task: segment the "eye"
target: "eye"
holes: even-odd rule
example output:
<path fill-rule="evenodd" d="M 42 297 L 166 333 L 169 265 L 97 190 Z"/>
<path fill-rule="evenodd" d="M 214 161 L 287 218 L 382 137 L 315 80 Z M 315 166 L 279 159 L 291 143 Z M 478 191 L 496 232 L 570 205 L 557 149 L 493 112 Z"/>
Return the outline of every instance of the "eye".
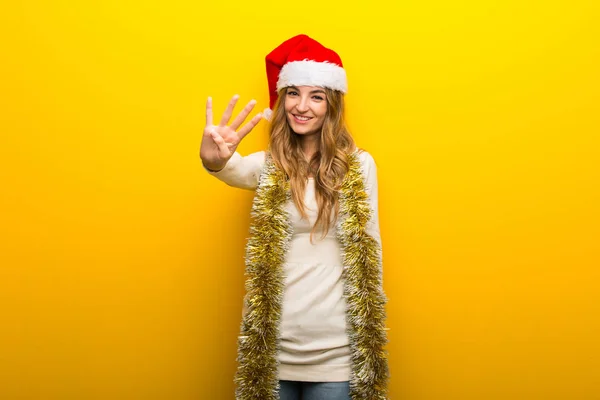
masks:
<path fill-rule="evenodd" d="M 291 90 L 287 92 L 287 95 L 294 96 L 298 94 L 296 91 L 292 90 Z"/>
<path fill-rule="evenodd" d="M 323 97 L 319 95 L 315 95 L 314 97 L 313 95 L 313 98 L 319 101 L 325 100 L 324 99 Z"/>

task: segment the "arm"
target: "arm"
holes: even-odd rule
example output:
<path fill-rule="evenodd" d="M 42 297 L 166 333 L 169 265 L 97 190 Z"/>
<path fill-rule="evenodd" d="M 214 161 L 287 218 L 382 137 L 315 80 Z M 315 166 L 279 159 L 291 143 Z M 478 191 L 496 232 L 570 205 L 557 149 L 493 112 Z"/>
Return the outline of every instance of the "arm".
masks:
<path fill-rule="evenodd" d="M 237 152 L 234 153 L 227 163 L 224 168 L 218 171 L 212 171 L 204 167 L 208 173 L 230 186 L 238 188 L 252 190 L 257 187 L 259 177 L 264 165 L 265 159 L 265 151 L 260 151 L 246 156 L 242 156 Z"/>
<path fill-rule="evenodd" d="M 381 240 L 379 223 L 378 200 L 378 191 L 377 168 L 373 157 L 368 152 L 364 151 L 360 153 L 361 164 L 363 168 L 363 172 L 365 179 L 365 188 L 372 211 L 371 219 L 369 221 L 366 229 L 368 234 L 376 240 L 381 248 Z"/>
<path fill-rule="evenodd" d="M 368 152 L 364 151 L 360 153 L 361 164 L 363 168 L 363 172 L 365 180 L 365 189 L 368 196 L 368 200 L 372 211 L 371 217 L 366 226 L 366 233 L 374 239 L 378 243 L 380 262 L 382 262 L 382 242 L 380 233 L 378 203 L 378 190 L 377 167 L 374 159 Z M 381 270 L 381 281 L 383 285 L 383 270 Z"/>

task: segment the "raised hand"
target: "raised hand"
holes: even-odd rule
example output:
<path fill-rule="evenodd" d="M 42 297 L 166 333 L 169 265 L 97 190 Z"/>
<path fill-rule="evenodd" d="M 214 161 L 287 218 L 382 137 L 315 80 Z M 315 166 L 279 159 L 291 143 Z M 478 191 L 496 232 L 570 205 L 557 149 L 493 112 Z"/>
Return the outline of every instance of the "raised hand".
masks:
<path fill-rule="evenodd" d="M 235 152 L 240 142 L 260 121 L 262 115 L 260 113 L 255 116 L 238 130 L 238 129 L 246 119 L 256 104 L 256 100 L 251 100 L 229 125 L 228 125 L 239 96 L 234 95 L 228 105 L 218 125 L 213 125 L 213 119 L 212 98 L 209 97 L 206 104 L 206 125 L 203 133 L 200 150 L 200 157 L 205 167 L 211 170 L 219 170 L 223 168 Z"/>

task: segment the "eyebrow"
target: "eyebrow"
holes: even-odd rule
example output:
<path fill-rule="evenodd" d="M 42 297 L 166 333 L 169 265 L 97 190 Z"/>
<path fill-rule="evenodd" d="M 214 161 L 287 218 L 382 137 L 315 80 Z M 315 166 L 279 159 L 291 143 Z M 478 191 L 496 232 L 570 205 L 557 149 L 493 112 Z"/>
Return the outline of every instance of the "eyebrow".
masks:
<path fill-rule="evenodd" d="M 324 90 L 318 89 L 317 90 L 313 90 L 309 93 L 312 94 L 317 93 L 321 93 L 326 94 L 326 92 Z M 291 86 L 287 88 L 290 89 L 294 89 L 298 91 L 300 90 L 295 86 Z"/>

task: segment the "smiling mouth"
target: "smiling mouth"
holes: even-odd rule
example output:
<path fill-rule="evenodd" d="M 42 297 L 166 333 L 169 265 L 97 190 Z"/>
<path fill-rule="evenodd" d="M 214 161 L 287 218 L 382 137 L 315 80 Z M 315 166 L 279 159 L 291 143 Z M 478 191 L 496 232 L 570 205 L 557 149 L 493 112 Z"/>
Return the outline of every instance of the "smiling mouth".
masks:
<path fill-rule="evenodd" d="M 301 115 L 292 114 L 297 120 L 305 122 L 306 121 L 310 121 L 308 120 L 312 119 L 312 117 L 300 116 Z"/>

